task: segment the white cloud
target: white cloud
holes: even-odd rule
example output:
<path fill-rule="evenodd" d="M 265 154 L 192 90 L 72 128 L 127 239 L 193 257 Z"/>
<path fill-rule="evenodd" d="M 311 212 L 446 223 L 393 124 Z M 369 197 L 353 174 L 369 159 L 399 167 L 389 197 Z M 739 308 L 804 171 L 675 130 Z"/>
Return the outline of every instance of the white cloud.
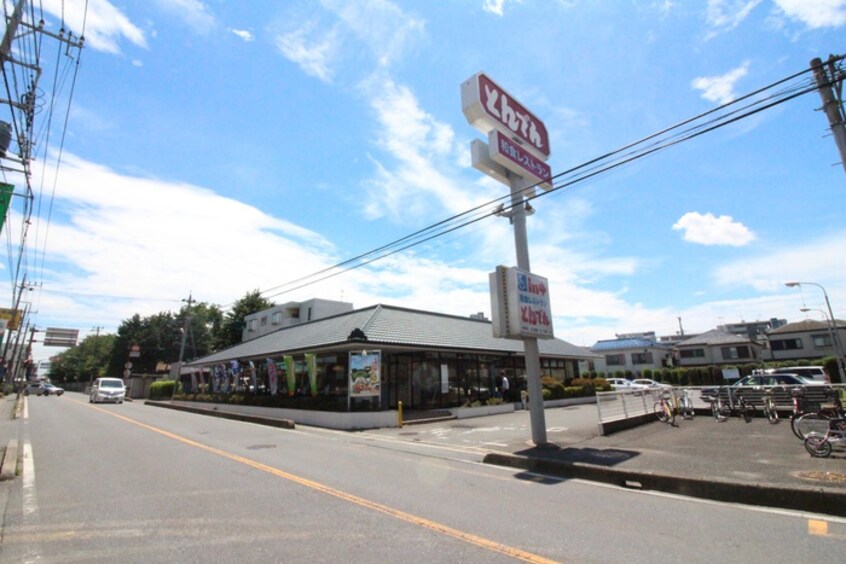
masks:
<path fill-rule="evenodd" d="M 123 176 L 107 168 L 86 162 L 72 155 L 65 155 L 61 172 L 53 221 L 49 228 L 48 255 L 52 261 L 72 265 L 71 274 L 57 274 L 56 279 L 46 283 L 48 288 L 58 286 L 69 292 L 126 296 L 168 296 L 202 286 L 206 301 L 226 302 L 257 286 L 269 287 L 291 277 L 286 265 L 295 264 L 305 272 L 319 270 L 332 260 L 332 246 L 316 233 L 199 187 L 147 178 Z M 241 274 L 245 268 L 251 273 L 246 280 Z M 275 257 L 270 264 L 266 257 Z"/>
<path fill-rule="evenodd" d="M 378 65 L 383 67 L 400 60 L 407 47 L 423 34 L 425 27 L 425 22 L 411 14 L 400 9 L 395 3 L 385 0 L 365 0 L 357 2 L 350 2 L 335 0 L 322 0 L 323 6 L 334 13 L 352 35 L 368 47 Z"/>
<path fill-rule="evenodd" d="M 307 74 L 327 83 L 331 82 L 333 73 L 332 66 L 340 48 L 338 32 L 335 27 L 325 32 L 316 30 L 318 23 L 312 19 L 293 31 L 278 35 L 275 40 L 276 46 L 285 57 L 295 63 Z"/>
<path fill-rule="evenodd" d="M 216 27 L 216 19 L 205 4 L 198 0 L 156 0 L 158 7 L 163 11 L 170 13 L 179 18 L 195 32 L 200 34 L 207 33 Z"/>
<path fill-rule="evenodd" d="M 708 4 L 706 14 L 707 22 L 711 27 L 721 31 L 734 29 L 742 23 L 756 7 L 760 4 L 762 0 L 708 0 Z"/>
<path fill-rule="evenodd" d="M 43 0 L 41 4 L 45 11 L 57 18 L 64 18 L 64 24 L 79 36 L 84 32 L 86 46 L 97 50 L 115 54 L 120 52 L 119 41 L 124 38 L 139 47 L 148 48 L 143 32 L 131 22 L 125 14 L 106 0 Z"/>
<path fill-rule="evenodd" d="M 389 78 L 375 75 L 361 85 L 376 115 L 379 128 L 376 132 L 376 143 L 393 161 L 386 162 L 373 158 L 377 175 L 369 182 L 370 192 L 365 206 L 368 217 L 373 218 L 387 215 L 400 223 L 432 212 L 432 203 L 451 213 L 464 211 L 482 200 L 470 198 L 444 170 L 456 150 L 453 129 L 422 110 L 415 96 L 407 87 L 395 83 Z"/>
<path fill-rule="evenodd" d="M 776 5 L 788 18 L 799 21 L 812 29 L 828 27 L 836 28 L 846 24 L 846 0 L 773 0 Z"/>
<path fill-rule="evenodd" d="M 749 64 L 748 61 L 738 67 L 723 75 L 710 77 L 697 77 L 691 83 L 692 88 L 702 91 L 702 97 L 711 102 L 716 102 L 720 104 L 725 104 L 731 102 L 735 96 L 734 87 L 736 82 L 748 73 Z"/>
<path fill-rule="evenodd" d="M 832 288 L 846 285 L 846 279 L 842 273 L 846 273 L 846 256 L 843 252 L 843 242 L 846 238 L 846 231 L 842 231 L 793 247 L 777 250 L 756 258 L 747 258 L 726 264 L 716 269 L 714 277 L 719 284 L 725 286 L 749 286 L 759 291 L 773 291 L 783 287 L 784 283 L 791 280 L 814 281 L 827 285 L 831 280 Z"/>
<path fill-rule="evenodd" d="M 684 215 L 673 225 L 672 229 L 683 231 L 685 241 L 706 245 L 728 245 L 737 247 L 747 245 L 756 238 L 753 232 L 742 224 L 734 221 L 732 217 L 724 215 L 717 217 L 710 213 L 702 214 L 695 212 L 689 212 Z"/>
<path fill-rule="evenodd" d="M 254 41 L 254 37 L 252 33 L 248 30 L 230 29 L 231 32 L 246 42 L 250 42 Z"/>

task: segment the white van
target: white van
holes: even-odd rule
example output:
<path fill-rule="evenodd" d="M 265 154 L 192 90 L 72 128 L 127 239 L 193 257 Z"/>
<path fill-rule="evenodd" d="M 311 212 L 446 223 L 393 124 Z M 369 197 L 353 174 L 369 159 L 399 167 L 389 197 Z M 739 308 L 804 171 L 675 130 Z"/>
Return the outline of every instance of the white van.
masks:
<path fill-rule="evenodd" d="M 793 367 L 781 367 L 773 370 L 773 373 L 791 373 L 816 382 L 820 382 L 831 383 L 830 378 L 823 366 L 797 366 Z"/>
<path fill-rule="evenodd" d="M 97 378 L 92 385 L 89 398 L 89 403 L 108 402 L 123 403 L 125 398 L 126 390 L 124 383 L 121 379 L 115 378 Z"/>

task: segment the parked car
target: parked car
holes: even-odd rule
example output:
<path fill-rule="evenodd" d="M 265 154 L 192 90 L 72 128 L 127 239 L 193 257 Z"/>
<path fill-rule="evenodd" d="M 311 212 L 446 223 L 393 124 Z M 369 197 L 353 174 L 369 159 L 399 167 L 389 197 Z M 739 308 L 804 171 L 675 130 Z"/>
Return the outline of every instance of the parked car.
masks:
<path fill-rule="evenodd" d="M 830 383 L 831 381 L 829 376 L 822 366 L 796 366 L 792 367 L 775 368 L 771 373 L 778 374 L 795 374 L 806 379 L 826 383 Z"/>
<path fill-rule="evenodd" d="M 623 378 L 607 378 L 606 380 L 608 384 L 612 386 L 617 391 L 622 391 L 634 389 L 632 385 L 632 382 L 627 379 Z"/>
<path fill-rule="evenodd" d="M 631 386 L 635 388 L 671 388 L 671 385 L 658 382 L 652 379 L 641 378 L 639 379 L 635 379 L 631 382 Z"/>
<path fill-rule="evenodd" d="M 826 400 L 831 389 L 825 382 L 806 379 L 796 374 L 770 373 L 772 374 L 754 374 L 740 379 L 729 385 L 718 387 L 705 387 L 700 390 L 701 397 L 706 401 L 710 401 L 719 393 L 724 401 L 730 396 L 735 397 L 739 392 L 747 400 L 756 405 L 762 403 L 763 389 L 768 388 L 774 388 L 774 397 L 777 405 L 792 404 L 791 389 L 803 388 L 806 400 L 819 403 Z"/>
<path fill-rule="evenodd" d="M 43 386 L 45 395 L 53 395 L 60 396 L 64 393 L 64 389 L 60 387 L 56 386 L 51 383 L 44 383 Z"/>
<path fill-rule="evenodd" d="M 118 378 L 97 378 L 92 385 L 89 397 L 89 403 L 108 402 L 123 403 L 125 398 L 126 390 L 124 382 Z"/>

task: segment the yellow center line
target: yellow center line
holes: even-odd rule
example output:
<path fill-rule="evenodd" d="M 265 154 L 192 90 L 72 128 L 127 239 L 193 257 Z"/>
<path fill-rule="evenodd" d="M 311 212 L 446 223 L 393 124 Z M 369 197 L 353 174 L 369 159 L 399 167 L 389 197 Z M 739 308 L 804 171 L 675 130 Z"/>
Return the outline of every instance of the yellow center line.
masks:
<path fill-rule="evenodd" d="M 188 445 L 240 463 L 340 499 L 393 517 L 400 520 L 440 533 L 482 548 L 527 562 L 536 563 L 552 563 L 556 561 L 444 525 L 331 487 L 324 484 L 295 475 L 251 459 L 207 445 L 99 407 L 89 406 L 94 409 L 140 427 Z"/>

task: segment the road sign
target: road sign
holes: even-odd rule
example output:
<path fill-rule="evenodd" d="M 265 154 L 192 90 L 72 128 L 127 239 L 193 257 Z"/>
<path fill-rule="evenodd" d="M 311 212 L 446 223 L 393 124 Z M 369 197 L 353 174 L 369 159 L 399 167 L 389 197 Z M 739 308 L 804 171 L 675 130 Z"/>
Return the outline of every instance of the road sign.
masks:
<path fill-rule="evenodd" d="M 77 345 L 79 330 L 77 329 L 49 328 L 49 326 L 45 331 L 45 335 L 43 343 L 45 346 L 72 347 Z"/>
<path fill-rule="evenodd" d="M 129 357 L 133 358 L 137 358 L 140 357 L 140 346 L 138 345 L 132 345 L 130 350 Z"/>
<path fill-rule="evenodd" d="M 127 369 L 131 369 L 133 365 L 132 362 L 126 362 L 125 364 L 125 368 Z"/>

